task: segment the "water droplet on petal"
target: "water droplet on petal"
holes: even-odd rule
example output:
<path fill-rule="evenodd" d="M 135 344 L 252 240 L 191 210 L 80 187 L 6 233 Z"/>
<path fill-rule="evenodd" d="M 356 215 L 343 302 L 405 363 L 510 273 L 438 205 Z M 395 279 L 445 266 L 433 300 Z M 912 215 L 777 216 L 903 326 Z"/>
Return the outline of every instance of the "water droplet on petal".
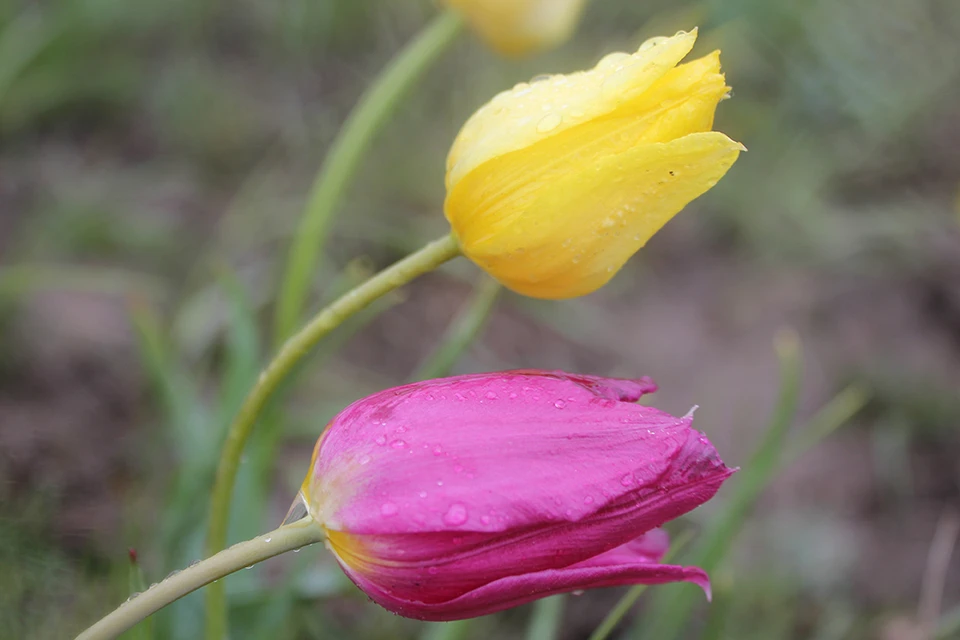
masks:
<path fill-rule="evenodd" d="M 465 524 L 468 518 L 467 510 L 464 504 L 458 502 L 452 504 L 443 517 L 443 522 L 450 526 L 459 526 Z"/>
<path fill-rule="evenodd" d="M 632 485 L 634 481 L 633 475 L 628 473 L 621 478 L 620 482 L 623 486 L 627 487 Z"/>
<path fill-rule="evenodd" d="M 427 493 L 426 491 L 420 491 L 418 495 L 422 499 L 426 498 L 428 494 Z"/>
<path fill-rule="evenodd" d="M 594 498 L 591 496 L 586 496 L 584 499 L 584 504 L 591 504 L 594 502 Z"/>
<path fill-rule="evenodd" d="M 395 449 L 402 449 L 406 447 L 407 445 L 405 441 L 399 439 L 391 442 L 391 447 Z"/>
<path fill-rule="evenodd" d="M 382 504 L 381 508 L 381 512 L 382 516 L 387 517 L 393 516 L 397 514 L 399 510 L 396 504 L 391 502 L 387 502 Z"/>
<path fill-rule="evenodd" d="M 488 391 L 485 395 L 486 398 L 492 400 L 497 398 L 497 394 L 493 391 Z"/>
<path fill-rule="evenodd" d="M 407 431 L 407 427 L 406 427 L 402 425 L 398 426 L 395 430 L 396 433 L 404 433 Z"/>
<path fill-rule="evenodd" d="M 375 439 L 376 444 L 383 446 L 386 442 L 386 439 L 383 435 L 379 436 Z"/>
<path fill-rule="evenodd" d="M 631 56 L 629 54 L 622 52 L 614 52 L 603 57 L 595 67 L 599 69 L 612 69 L 625 63 Z"/>
<path fill-rule="evenodd" d="M 432 575 L 434 575 L 438 573 L 438 569 L 436 566 L 432 566 L 428 568 L 428 573 Z"/>
<path fill-rule="evenodd" d="M 562 409 L 566 406 L 566 402 L 561 399 L 562 400 L 557 400 L 554 404 L 555 408 Z"/>
<path fill-rule="evenodd" d="M 538 123 L 536 128 L 539 133 L 547 133 L 557 128 L 562 122 L 562 116 L 557 113 L 551 113 L 544 116 Z"/>
<path fill-rule="evenodd" d="M 372 458 L 368 455 L 363 455 L 358 461 L 360 465 L 365 465 L 369 463 L 371 459 Z"/>
<path fill-rule="evenodd" d="M 440 456 L 443 452 L 441 445 L 437 445 L 433 450 L 434 455 Z"/>
<path fill-rule="evenodd" d="M 268 543 L 272 541 L 272 538 L 270 537 L 265 537 L 264 540 L 264 542 Z"/>

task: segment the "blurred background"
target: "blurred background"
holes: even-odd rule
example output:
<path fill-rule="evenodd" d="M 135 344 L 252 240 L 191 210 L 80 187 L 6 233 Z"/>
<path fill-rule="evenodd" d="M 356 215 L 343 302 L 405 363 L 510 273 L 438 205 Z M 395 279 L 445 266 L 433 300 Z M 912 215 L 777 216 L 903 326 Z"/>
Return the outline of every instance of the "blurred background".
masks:
<path fill-rule="evenodd" d="M 711 609 L 698 598 L 682 638 L 960 638 L 960 551 L 951 556 L 960 491 L 960 7 L 956 0 L 592 0 L 574 39 L 556 51 L 520 60 L 500 59 L 468 32 L 431 68 L 376 139 L 341 207 L 318 273 L 310 308 L 448 230 L 442 215 L 444 155 L 464 119 L 497 92 L 539 74 L 588 68 L 610 51 L 635 49 L 646 38 L 700 25 L 697 56 L 719 47 L 733 98 L 720 104 L 716 127 L 750 148 L 721 183 L 671 222 L 605 289 L 584 298 L 556 304 L 503 294 L 476 340 L 454 366 L 455 373 L 529 367 L 656 379 L 662 389 L 649 402 L 678 415 L 698 404 L 697 421 L 731 465 L 747 465 L 768 428 L 780 385 L 773 338 L 785 326 L 797 330 L 804 362 L 800 400 L 790 434 L 801 436 L 840 393 L 853 398 L 830 437 L 779 466 L 713 574 L 717 599 Z M 377 73 L 439 10 L 423 0 L 167 0 L 0 0 L 0 638 L 69 638 L 136 590 L 201 556 L 209 488 L 224 428 L 270 352 L 270 321 L 281 268 L 312 181 L 340 124 Z M 241 473 L 229 539 L 242 540 L 279 524 L 306 471 L 313 443 L 330 417 L 354 399 L 411 378 L 483 278 L 471 263 L 460 259 L 376 304 L 326 340 L 267 418 L 278 439 L 255 437 Z M 228 578 L 233 638 L 530 638 L 531 606 L 451 627 L 397 619 L 366 601 L 322 550 L 311 548 Z M 586 639 L 624 591 L 609 588 L 560 600 L 561 629 L 543 638 Z M 202 631 L 202 598 L 195 593 L 128 637 L 193 638 Z M 614 636 L 670 640 L 644 629 L 644 617 L 657 616 L 656 587 L 645 594 Z M 725 508 L 733 489 L 725 487 L 716 500 L 671 528 L 698 532 Z"/>

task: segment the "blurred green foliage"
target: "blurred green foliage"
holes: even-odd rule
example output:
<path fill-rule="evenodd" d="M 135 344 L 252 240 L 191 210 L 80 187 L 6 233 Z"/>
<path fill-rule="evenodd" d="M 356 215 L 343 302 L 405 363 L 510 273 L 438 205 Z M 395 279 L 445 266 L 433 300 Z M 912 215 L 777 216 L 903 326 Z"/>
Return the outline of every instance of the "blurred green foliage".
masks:
<path fill-rule="evenodd" d="M 7 326 L 33 294 L 62 290 L 112 300 L 132 322 L 135 378 L 145 380 L 137 424 L 116 427 L 141 453 L 123 489 L 103 498 L 122 502 L 119 532 L 92 521 L 79 541 L 64 540 L 59 519 L 61 492 L 0 476 L 0 622 L 0 637 L 64 638 L 128 595 L 128 545 L 136 545 L 148 583 L 199 557 L 209 488 L 222 432 L 264 361 L 267 318 L 287 242 L 328 142 L 369 80 L 436 10 L 426 0 L 259 0 L 145 3 L 116 0 L 0 0 L 0 400 L 14 397 L 26 347 Z M 316 275 L 313 307 L 446 228 L 440 213 L 444 154 L 462 121 L 496 92 L 541 73 L 585 68 L 606 52 L 636 47 L 644 38 L 701 25 L 697 54 L 719 47 L 735 98 L 721 106 L 717 126 L 751 149 L 717 188 L 681 216 L 603 294 L 559 307 L 504 297 L 506 332 L 531 326 L 586 355 L 565 357 L 485 341 L 467 354 L 462 369 L 573 365 L 642 374 L 647 362 L 625 362 L 610 341 L 638 339 L 606 330 L 626 299 L 670 287 L 691 271 L 702 270 L 704 298 L 715 274 L 732 264 L 751 274 L 801 274 L 758 284 L 730 302 L 718 324 L 774 308 L 791 284 L 824 292 L 804 318 L 806 332 L 835 336 L 813 359 L 814 408 L 851 382 L 872 392 L 854 435 L 869 442 L 870 502 L 848 508 L 909 520 L 916 505 L 940 508 L 960 496 L 956 336 L 960 326 L 957 198 L 960 187 L 960 4 L 953 0 L 707 0 L 696 2 L 593 0 L 575 40 L 556 52 L 521 61 L 499 60 L 468 36 L 429 75 L 376 143 L 344 205 L 325 263 Z M 300 484 L 313 439 L 332 415 L 354 398 L 409 378 L 434 350 L 427 333 L 438 335 L 476 277 L 466 263 L 429 282 L 437 292 L 394 296 L 330 337 L 267 418 L 282 441 L 263 435 L 243 465 L 229 538 L 240 540 L 276 525 Z M 717 602 L 691 609 L 686 597 L 671 600 L 694 638 L 878 638 L 894 615 L 912 615 L 913 600 L 886 601 L 798 574 L 782 557 L 764 565 L 777 536 L 751 518 L 742 537 L 764 543 L 711 555 Z M 530 608 L 458 625 L 424 625 L 394 617 L 366 603 L 319 548 L 228 579 L 235 638 L 523 638 Z M 586 638 L 617 598 L 589 595 L 542 605 L 532 635 L 559 637 Z M 198 637 L 202 599 L 194 595 L 161 613 L 147 638 Z M 736 494 L 728 492 L 682 526 L 710 533 Z M 464 323 L 449 330 L 459 348 L 435 353 L 447 369 L 478 328 Z M 391 314 L 394 339 L 376 316 L 398 305 L 408 314 L 413 305 L 426 310 L 412 328 Z M 652 624 L 671 590 L 658 588 L 636 614 L 637 625 Z M 732 462 L 745 465 L 763 426 L 762 410 Z M 865 307 L 852 332 L 836 334 L 844 302 Z M 944 615 L 944 633 L 956 633 L 956 611 Z M 766 408 L 772 400 L 744 390 L 749 402 Z M 833 532 L 849 526 L 832 504 Z M 795 320 L 789 298 L 775 322 Z M 711 436 L 738 426 L 706 423 Z M 923 558 L 910 558 L 915 577 L 923 577 Z M 816 561 L 801 543 L 797 563 Z M 912 530 L 908 537 L 928 539 L 929 528 Z M 899 308 L 922 308 L 921 322 Z M 755 336 L 766 350 L 770 335 Z"/>

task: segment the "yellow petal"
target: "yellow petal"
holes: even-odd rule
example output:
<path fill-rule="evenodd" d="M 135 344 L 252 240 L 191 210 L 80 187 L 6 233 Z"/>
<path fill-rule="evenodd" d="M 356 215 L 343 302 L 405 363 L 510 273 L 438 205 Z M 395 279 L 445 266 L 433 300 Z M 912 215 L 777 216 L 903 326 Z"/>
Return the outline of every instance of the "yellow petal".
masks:
<path fill-rule="evenodd" d="M 582 11 L 585 0 L 446 0 L 447 5 L 460 12 L 473 29 L 495 50 L 505 55 L 518 56 L 557 45 L 570 37 Z"/>
<path fill-rule="evenodd" d="M 605 284 L 648 239 L 688 203 L 712 187 L 733 164 L 743 146 L 718 132 L 700 132 L 671 141 L 640 145 L 618 154 L 592 159 L 538 192 L 511 224 L 478 241 L 462 243 L 465 254 L 506 286 L 519 293 L 537 298 L 562 299 L 590 293 Z"/>
<path fill-rule="evenodd" d="M 681 32 L 672 37 L 651 39 L 632 55 L 620 53 L 608 55 L 589 71 L 554 76 L 529 84 L 523 83 L 497 96 L 469 119 L 456 138 L 447 159 L 446 185 L 448 190 L 478 166 L 502 155 L 533 145 L 584 123 L 612 114 L 621 108 L 630 109 L 632 101 L 642 98 L 646 91 L 678 64 L 692 48 L 696 38 L 696 29 L 689 33 Z"/>
<path fill-rule="evenodd" d="M 483 164 L 459 181 L 448 194 L 444 211 L 463 247 L 469 247 L 497 234 L 527 212 L 540 190 L 553 188 L 556 181 L 607 156 L 622 153 L 637 145 L 668 141 L 692 133 L 711 129 L 715 107 L 727 91 L 719 66 L 719 56 L 715 53 L 671 70 L 659 80 L 629 109 L 621 109 L 604 117 L 589 121 L 525 148 L 498 157 Z"/>

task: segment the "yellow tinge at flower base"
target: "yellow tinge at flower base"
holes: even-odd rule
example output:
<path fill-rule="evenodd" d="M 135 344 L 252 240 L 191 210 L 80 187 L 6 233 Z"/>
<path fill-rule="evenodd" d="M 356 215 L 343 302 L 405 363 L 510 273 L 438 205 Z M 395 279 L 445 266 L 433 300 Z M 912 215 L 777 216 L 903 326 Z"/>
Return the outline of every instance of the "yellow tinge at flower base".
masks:
<path fill-rule="evenodd" d="M 579 19 L 585 0 L 444 0 L 444 3 L 461 14 L 467 22 L 491 48 L 504 55 L 519 56 L 558 45 L 570 37 Z"/>
<path fill-rule="evenodd" d="M 711 188 L 726 173 L 744 147 L 720 132 L 711 131 L 716 107 L 729 93 L 720 66 L 718 51 L 684 64 L 677 64 L 692 50 L 697 30 L 647 41 L 635 54 L 611 53 L 589 71 L 547 77 L 500 94 L 466 121 L 447 158 L 445 213 L 465 255 L 512 291 L 537 298 L 564 299 L 591 293 L 605 284 L 646 241 L 688 203 Z"/>

